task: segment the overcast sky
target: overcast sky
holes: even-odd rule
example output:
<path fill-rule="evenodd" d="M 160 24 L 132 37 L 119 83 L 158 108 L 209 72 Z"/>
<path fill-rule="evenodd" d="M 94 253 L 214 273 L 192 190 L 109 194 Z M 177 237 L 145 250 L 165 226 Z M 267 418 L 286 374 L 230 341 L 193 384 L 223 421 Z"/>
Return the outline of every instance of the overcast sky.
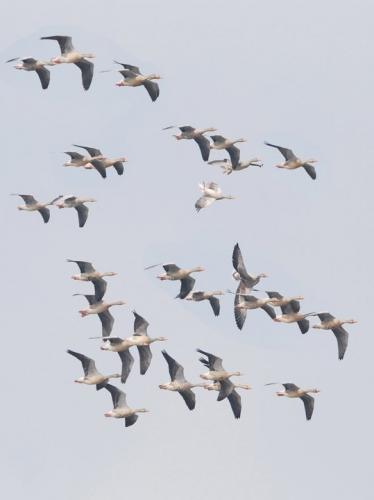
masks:
<path fill-rule="evenodd" d="M 298 500 L 371 498 L 373 401 L 371 397 L 373 333 L 371 324 L 373 183 L 373 5 L 371 1 L 199 1 L 143 0 L 102 2 L 82 0 L 13 2 L 3 10 L 0 58 L 25 57 L 49 58 L 60 53 L 56 42 L 38 40 L 42 35 L 71 35 L 77 50 L 96 53 L 94 81 L 88 93 L 82 89 L 79 70 L 70 64 L 52 68 L 50 89 L 43 91 L 36 75 L 14 70 L 11 64 L 1 64 L 0 99 L 3 125 L 1 195 L 3 308 L 1 467 L 6 500 L 92 500 L 132 498 L 162 500 Z M 112 335 L 129 336 L 132 332 L 134 308 L 150 322 L 149 335 L 167 337 L 169 342 L 153 344 L 153 363 L 145 376 L 139 376 L 138 357 L 125 388 L 130 406 L 149 408 L 133 428 L 124 429 L 124 421 L 103 418 L 112 405 L 109 393 L 73 383 L 81 374 L 81 364 L 64 352 L 68 348 L 93 356 L 103 374 L 119 371 L 119 356 L 99 351 L 100 342 L 87 338 L 101 333 L 98 317 L 79 318 L 78 311 L 86 302 L 72 293 L 90 293 L 91 285 L 69 279 L 78 270 L 66 258 L 92 261 L 99 270 L 117 271 L 120 275 L 108 279 L 107 300 L 124 299 L 128 305 L 112 309 L 116 320 Z M 170 261 L 185 267 L 203 266 L 206 271 L 197 275 L 196 290 L 233 289 L 231 255 L 235 242 L 240 244 L 249 272 L 269 274 L 262 288 L 304 296 L 303 311 L 327 310 L 338 317 L 359 319 L 358 325 L 348 325 L 351 340 L 344 360 L 339 362 L 333 333 L 313 330 L 303 337 L 295 325 L 274 324 L 262 311 L 250 311 L 242 333 L 234 325 L 232 295 L 222 297 L 220 318 L 215 318 L 208 304 L 174 300 L 179 284 L 157 281 L 158 269 L 143 271 L 146 265 Z M 188 379 L 196 382 L 204 369 L 198 361 L 197 346 L 222 357 L 226 369 L 243 371 L 241 382 L 250 384 L 254 390 L 242 393 L 242 418 L 236 422 L 226 401 L 217 404 L 215 394 L 196 388 L 197 408 L 190 413 L 178 395 L 157 388 L 170 377 L 160 352 L 163 347 L 183 365 Z M 223 136 L 248 138 L 240 147 L 243 160 L 257 155 L 265 164 L 225 177 L 218 168 L 203 164 L 196 143 L 176 140 L 163 127 L 171 125 L 215 126 Z M 41 216 L 17 211 L 18 200 L 9 193 L 28 193 L 45 202 L 62 193 L 95 197 L 85 229 L 78 229 L 76 211 L 52 209 L 50 224 L 43 224 Z M 123 178 L 110 169 L 106 181 L 93 171 L 61 167 L 73 142 L 99 148 L 107 155 L 129 157 Z M 117 88 L 118 73 L 98 71 L 115 68 L 113 59 L 140 66 L 145 73 L 160 73 L 160 98 L 153 104 L 144 89 Z M 313 419 L 306 423 L 302 402 L 273 396 L 277 387 L 263 387 L 273 381 L 292 382 L 305 387 L 319 387 Z M 282 171 L 273 167 L 282 159 L 278 151 L 263 145 L 264 140 L 290 147 L 301 157 L 318 159 L 316 182 L 303 171 Z M 237 199 L 219 202 L 197 214 L 193 206 L 199 195 L 198 182 L 214 181 Z M 212 152 L 212 160 L 224 157 L 218 152 Z"/>

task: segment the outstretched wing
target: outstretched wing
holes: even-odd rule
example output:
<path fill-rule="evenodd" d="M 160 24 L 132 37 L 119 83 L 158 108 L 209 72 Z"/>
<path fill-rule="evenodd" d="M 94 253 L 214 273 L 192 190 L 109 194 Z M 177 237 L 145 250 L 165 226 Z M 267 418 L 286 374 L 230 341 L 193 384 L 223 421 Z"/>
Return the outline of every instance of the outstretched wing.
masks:
<path fill-rule="evenodd" d="M 125 70 L 126 69 L 129 70 L 137 74 L 141 74 L 139 67 L 134 66 L 129 64 L 122 63 L 117 61 L 113 61 L 117 64 L 119 64 L 123 66 Z"/>
<path fill-rule="evenodd" d="M 198 136 L 194 138 L 195 141 L 198 145 L 200 149 L 201 154 L 204 161 L 208 161 L 209 160 L 210 150 L 210 143 L 208 139 L 202 135 Z M 183 133 L 182 127 L 179 129 L 181 129 Z"/>
<path fill-rule="evenodd" d="M 134 363 L 134 359 L 129 350 L 129 349 L 126 350 L 118 353 L 120 357 L 122 362 L 121 381 L 122 383 L 126 383 L 128 377 L 131 371 L 132 367 Z"/>
<path fill-rule="evenodd" d="M 181 281 L 181 286 L 180 291 L 176 298 L 185 299 L 189 294 L 192 290 L 194 286 L 196 280 L 190 276 L 188 276 L 179 281 Z"/>
<path fill-rule="evenodd" d="M 234 168 L 239 164 L 240 158 L 240 149 L 237 147 L 233 145 L 228 148 L 226 148 L 226 150 L 229 154 L 232 166 Z"/>
<path fill-rule="evenodd" d="M 182 366 L 164 350 L 161 350 L 162 354 L 168 364 L 169 371 L 170 377 L 172 381 L 176 380 L 181 381 L 185 381 L 184 370 Z"/>
<path fill-rule="evenodd" d="M 149 324 L 144 318 L 134 311 L 133 310 L 134 318 L 134 335 L 137 336 L 147 335 L 147 329 L 149 325 Z"/>
<path fill-rule="evenodd" d="M 50 79 L 50 72 L 47 68 L 43 67 L 40 67 L 35 70 L 40 80 L 42 88 L 45 89 L 47 89 L 49 85 Z"/>
<path fill-rule="evenodd" d="M 76 66 L 81 70 L 82 76 L 82 83 L 85 90 L 89 89 L 93 78 L 94 70 L 94 64 L 86 59 L 82 59 L 81 61 L 75 63 Z"/>
<path fill-rule="evenodd" d="M 215 316 L 219 316 L 220 312 L 220 302 L 218 298 L 214 297 L 210 297 L 209 300 L 209 302 L 213 311 Z"/>
<path fill-rule="evenodd" d="M 114 163 L 113 166 L 116 171 L 118 175 L 123 175 L 124 171 L 124 166 L 122 162 L 118 161 Z"/>
<path fill-rule="evenodd" d="M 56 40 L 58 43 L 60 47 L 61 53 L 63 55 L 67 53 L 75 51 L 72 42 L 72 37 L 68 36 L 60 36 L 56 35 L 56 36 L 41 37 L 42 40 Z"/>
<path fill-rule="evenodd" d="M 89 155 L 93 157 L 102 155 L 101 151 L 100 150 L 96 148 L 90 147 L 74 144 L 73 145 L 73 146 L 81 148 L 86 150 L 87 151 Z"/>
<path fill-rule="evenodd" d="M 107 308 L 107 310 L 103 312 L 98 314 L 99 317 L 102 324 L 102 336 L 105 337 L 110 336 L 112 329 L 113 329 L 114 319 L 109 310 Z"/>
<path fill-rule="evenodd" d="M 139 354 L 140 362 L 140 374 L 143 375 L 146 373 L 150 365 L 152 358 L 152 353 L 149 345 L 145 345 L 147 346 L 137 346 Z"/>
<path fill-rule="evenodd" d="M 184 400 L 189 410 L 193 410 L 195 407 L 196 401 L 196 397 L 194 393 L 191 389 L 186 389 L 178 391 Z"/>
<path fill-rule="evenodd" d="M 209 206 L 215 201 L 215 198 L 208 196 L 202 196 L 196 201 L 195 206 L 196 211 L 199 212 L 200 210 Z"/>
<path fill-rule="evenodd" d="M 306 394 L 302 396 L 299 398 L 303 401 L 305 409 L 306 419 L 309 420 L 311 419 L 313 413 L 314 407 L 314 398 L 308 394 Z"/>
<path fill-rule="evenodd" d="M 67 262 L 72 262 L 77 264 L 81 273 L 86 273 L 95 272 L 95 268 L 93 267 L 92 263 L 84 261 L 77 261 L 69 259 L 67 259 Z"/>
<path fill-rule="evenodd" d="M 102 299 L 105 294 L 107 287 L 107 282 L 102 278 L 96 278 L 92 280 L 93 286 L 94 284 L 95 294 L 96 300 L 98 301 L 102 300 Z"/>
<path fill-rule="evenodd" d="M 332 330 L 337 340 L 338 346 L 338 356 L 341 361 L 344 357 L 344 355 L 348 345 L 348 341 L 349 335 L 347 331 L 341 326 L 340 327 L 334 328 Z"/>
<path fill-rule="evenodd" d="M 127 407 L 126 396 L 124 392 L 120 390 L 116 387 L 108 383 L 108 384 L 105 385 L 105 389 L 107 389 L 110 393 L 112 398 L 113 406 L 114 408 L 123 407 Z"/>
<path fill-rule="evenodd" d="M 229 401 L 231 408 L 235 418 L 239 419 L 241 415 L 241 397 L 239 393 L 235 390 L 233 390 L 227 397 Z"/>
<path fill-rule="evenodd" d="M 44 221 L 44 223 L 47 223 L 49 221 L 50 217 L 50 211 L 47 207 L 43 207 L 38 210 L 42 217 Z"/>
<path fill-rule="evenodd" d="M 159 86 L 157 83 L 149 80 L 147 80 L 143 82 L 143 85 L 147 91 L 153 102 L 156 101 L 159 96 L 160 93 Z"/>
<path fill-rule="evenodd" d="M 317 177 L 315 167 L 310 164 L 304 164 L 303 166 L 305 170 L 312 179 L 315 180 L 316 178 Z"/>
<path fill-rule="evenodd" d="M 97 374 L 97 371 L 94 360 L 80 353 L 72 351 L 73 350 L 67 350 L 67 354 L 68 353 L 76 358 L 81 362 L 85 376 L 96 374 Z"/>
<path fill-rule="evenodd" d="M 287 161 L 297 159 L 296 155 L 295 155 L 291 149 L 286 148 L 276 145 L 266 142 L 265 143 L 265 144 L 272 147 L 277 148 Z"/>

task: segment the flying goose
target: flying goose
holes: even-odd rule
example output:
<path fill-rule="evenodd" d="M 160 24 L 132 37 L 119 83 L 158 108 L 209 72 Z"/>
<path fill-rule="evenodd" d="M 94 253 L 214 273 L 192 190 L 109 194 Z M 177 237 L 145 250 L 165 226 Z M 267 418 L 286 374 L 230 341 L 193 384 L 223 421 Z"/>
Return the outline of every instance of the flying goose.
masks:
<path fill-rule="evenodd" d="M 99 149 L 85 146 L 78 145 L 74 144 L 74 146 L 85 149 L 91 157 L 91 162 L 94 168 L 105 178 L 106 176 L 106 169 L 113 166 L 116 171 L 118 175 L 123 175 L 124 171 L 124 167 L 123 163 L 128 161 L 126 157 L 110 158 L 105 157 Z"/>
<path fill-rule="evenodd" d="M 232 259 L 233 266 L 235 270 L 233 274 L 234 279 L 243 283 L 248 290 L 248 294 L 259 282 L 263 278 L 269 277 L 267 274 L 261 273 L 256 276 L 249 274 L 246 269 L 241 251 L 238 243 L 236 243 L 233 250 Z"/>
<path fill-rule="evenodd" d="M 285 305 L 280 306 L 283 315 L 277 315 L 273 320 L 277 322 L 286 323 L 297 323 L 302 334 L 308 333 L 309 328 L 309 322 L 306 318 L 310 316 L 313 316 L 317 313 L 313 312 L 304 314 L 299 312 L 300 306 L 299 302 L 296 300 L 292 300 Z"/>
<path fill-rule="evenodd" d="M 239 301 L 235 304 L 234 309 L 235 320 L 237 325 L 239 329 L 243 328 L 245 322 L 247 310 L 251 310 L 260 308 L 266 312 L 273 320 L 276 316 L 274 309 L 268 304 L 272 304 L 272 299 L 268 297 L 266 298 L 258 298 L 252 295 L 239 293 Z"/>
<path fill-rule="evenodd" d="M 213 382 L 215 383 L 205 385 L 205 389 L 219 391 L 219 395 L 225 393 L 230 405 L 235 418 L 239 419 L 241 415 L 241 411 L 242 407 L 241 402 L 241 397 L 235 388 L 240 387 L 244 389 L 250 389 L 250 386 L 242 384 L 234 384 L 228 379 L 217 382 Z M 218 401 L 225 399 L 219 396 Z"/>
<path fill-rule="evenodd" d="M 253 158 L 252 160 L 241 161 L 234 167 L 230 160 L 226 159 L 222 160 L 215 160 L 207 162 L 210 165 L 217 166 L 223 169 L 223 174 L 229 175 L 233 172 L 240 171 L 252 166 L 262 167 L 263 165 L 258 158 Z"/>
<path fill-rule="evenodd" d="M 82 167 L 86 169 L 92 169 L 94 168 L 92 164 L 90 163 L 92 159 L 92 157 L 86 157 L 78 152 L 74 152 L 66 151 L 67 152 L 63 152 L 69 156 L 70 156 L 70 161 L 64 163 L 63 166 Z"/>
<path fill-rule="evenodd" d="M 135 409 L 131 409 L 127 404 L 126 397 L 125 393 L 114 386 L 110 384 L 106 384 L 105 387 L 111 394 L 113 405 L 113 410 L 108 411 L 103 415 L 106 417 L 121 418 L 125 418 L 125 426 L 127 427 L 131 426 L 136 423 L 138 417 L 137 413 L 145 413 L 150 411 L 144 408 Z"/>
<path fill-rule="evenodd" d="M 111 378 L 118 378 L 122 376 L 119 374 L 103 375 L 97 371 L 96 366 L 94 360 L 82 354 L 73 351 L 68 349 L 67 352 L 68 353 L 76 358 L 81 362 L 84 372 L 84 376 L 76 380 L 74 382 L 90 385 L 96 385 L 96 389 L 99 390 L 103 388 Z"/>
<path fill-rule="evenodd" d="M 80 228 L 84 227 L 88 217 L 89 210 L 85 203 L 92 202 L 96 202 L 96 200 L 92 198 L 77 197 L 73 195 L 62 195 L 54 200 L 54 205 L 61 209 L 64 208 L 75 208 L 78 214 L 78 220 Z"/>
<path fill-rule="evenodd" d="M 89 304 L 88 308 L 79 310 L 79 314 L 80 314 L 82 318 L 96 313 L 99 317 L 102 324 L 102 337 L 108 337 L 111 333 L 114 323 L 114 319 L 109 310 L 110 307 L 117 305 L 123 305 L 127 304 L 123 301 L 119 301 L 105 302 L 96 299 L 95 295 L 75 294 L 73 296 L 84 296 L 87 300 Z"/>
<path fill-rule="evenodd" d="M 216 291 L 208 292 L 199 291 L 191 293 L 186 297 L 186 301 L 187 300 L 199 302 L 204 300 L 208 300 L 210 304 L 215 316 L 219 316 L 220 312 L 220 303 L 219 299 L 214 296 L 219 295 L 223 295 L 225 294 L 221 291 Z"/>
<path fill-rule="evenodd" d="M 239 163 L 240 157 L 240 149 L 233 144 L 241 142 L 246 142 L 246 139 L 242 138 L 234 140 L 228 139 L 220 135 L 214 135 L 210 136 L 214 144 L 210 144 L 210 149 L 214 149 L 219 150 L 225 149 L 229 154 L 232 165 L 234 169 Z"/>
<path fill-rule="evenodd" d="M 164 350 L 161 351 L 168 365 L 171 382 L 158 385 L 160 389 L 178 392 L 184 400 L 189 410 L 193 410 L 195 407 L 195 402 L 196 398 L 192 388 L 197 387 L 205 387 L 205 384 L 193 384 L 189 382 L 185 379 L 184 372 L 184 368 L 173 358 Z"/>
<path fill-rule="evenodd" d="M 196 211 L 199 212 L 203 208 L 210 206 L 214 201 L 226 199 L 234 199 L 234 197 L 230 195 L 223 195 L 220 187 L 216 183 L 212 182 L 207 183 L 203 182 L 198 185 L 203 194 L 196 202 L 195 205 Z"/>
<path fill-rule="evenodd" d="M 182 126 L 178 127 L 181 132 L 177 135 L 173 136 L 178 140 L 184 140 L 182 139 L 190 140 L 194 140 L 198 145 L 200 149 L 201 154 L 204 161 L 208 161 L 210 153 L 210 141 L 203 135 L 208 132 L 213 132 L 217 130 L 217 129 L 211 127 L 203 129 L 197 129 L 193 127 L 189 126 Z M 167 127 L 163 130 L 174 128 L 174 126 L 170 127 Z"/>
<path fill-rule="evenodd" d="M 79 261 L 68 259 L 67 258 L 67 262 L 72 262 L 77 264 L 80 270 L 80 274 L 76 274 L 71 277 L 72 279 L 80 281 L 89 281 L 93 282 L 95 289 L 95 296 L 96 300 L 101 300 L 105 294 L 107 286 L 107 282 L 102 278 L 104 277 L 117 275 L 119 273 L 113 272 L 102 272 L 96 271 L 91 262 Z"/>
<path fill-rule="evenodd" d="M 48 223 L 50 216 L 50 210 L 46 207 L 52 205 L 55 200 L 50 201 L 52 202 L 44 203 L 38 202 L 33 195 L 23 194 L 19 194 L 15 193 L 11 196 L 20 196 L 24 201 L 26 205 L 17 206 L 18 210 L 28 211 L 32 212 L 33 211 L 38 211 L 41 215 L 44 221 L 44 223 Z"/>
<path fill-rule="evenodd" d="M 328 312 L 322 312 L 317 314 L 322 323 L 318 325 L 313 325 L 314 330 L 315 329 L 332 330 L 336 338 L 338 345 L 338 354 L 339 360 L 343 360 L 348 344 L 349 333 L 341 326 L 344 324 L 354 324 L 358 322 L 354 319 L 342 320 L 336 318 Z"/>
<path fill-rule="evenodd" d="M 72 38 L 69 36 L 61 36 L 57 35 L 55 36 L 41 37 L 42 40 L 53 40 L 57 41 L 60 47 L 61 55 L 53 58 L 52 61 L 54 64 L 73 63 L 81 70 L 82 76 L 82 83 L 85 90 L 88 90 L 92 81 L 94 70 L 94 64 L 86 59 L 96 57 L 91 53 L 80 53 L 75 50 L 72 43 Z"/>
<path fill-rule="evenodd" d="M 209 371 L 199 376 L 204 379 L 209 381 L 220 382 L 221 386 L 218 396 L 217 400 L 220 401 L 226 397 L 232 392 L 233 388 L 231 385 L 223 383 L 232 376 L 240 376 L 243 374 L 237 371 L 235 372 L 227 372 L 223 367 L 222 363 L 222 359 L 212 354 L 202 350 L 197 349 L 197 353 L 198 352 L 204 355 L 207 359 L 203 358 L 199 358 L 200 362 L 209 369 Z"/>
<path fill-rule="evenodd" d="M 284 396 L 290 398 L 300 398 L 303 402 L 305 409 L 306 419 L 310 420 L 312 416 L 314 408 L 314 398 L 307 393 L 318 393 L 321 391 L 315 388 L 309 389 L 301 389 L 293 383 L 282 383 L 283 386 L 285 390 L 280 392 L 275 393 L 278 396 Z M 269 383 L 268 385 L 273 385 L 277 383 Z"/>
<path fill-rule="evenodd" d="M 29 57 L 25 58 L 14 58 L 6 62 L 12 62 L 18 60 L 22 62 L 16 64 L 14 67 L 19 70 L 24 70 L 29 72 L 31 71 L 35 71 L 39 77 L 42 89 L 47 89 L 49 85 L 50 81 L 50 71 L 44 66 L 53 66 L 56 64 L 50 60 L 39 60 Z"/>
<path fill-rule="evenodd" d="M 270 304 L 274 307 L 283 307 L 289 305 L 287 304 L 291 304 L 292 309 L 295 313 L 299 312 L 300 308 L 300 304 L 299 302 L 300 300 L 304 300 L 304 296 L 285 297 L 280 294 L 280 293 L 273 291 L 265 291 L 266 294 L 272 299 Z"/>
<path fill-rule="evenodd" d="M 168 339 L 164 337 L 158 337 L 152 338 L 148 336 L 147 331 L 149 324 L 146 320 L 134 311 L 134 332 L 132 336 L 124 339 L 116 337 L 103 337 L 104 344 L 101 348 L 102 350 L 107 351 L 117 352 L 121 358 L 122 364 L 122 369 L 121 382 L 125 384 L 131 371 L 134 361 L 134 359 L 129 349 L 134 346 L 138 348 L 140 363 L 140 374 L 144 375 L 147 371 L 150 365 L 152 357 L 152 353 L 149 345 L 157 341 L 165 341 Z"/>
<path fill-rule="evenodd" d="M 298 168 L 303 167 L 310 177 L 314 180 L 316 179 L 316 172 L 314 166 L 310 164 L 318 161 L 314 159 L 302 160 L 295 155 L 292 150 L 266 142 L 264 143 L 267 145 L 278 149 L 285 159 L 285 162 L 281 164 L 277 164 L 276 167 L 281 168 L 293 170 Z"/>
<path fill-rule="evenodd" d="M 195 279 L 190 276 L 191 273 L 204 271 L 205 269 L 201 267 L 197 267 L 189 269 L 182 269 L 174 264 L 164 264 L 161 266 L 165 269 L 165 274 L 157 276 L 158 279 L 163 280 L 172 280 L 170 281 L 181 280 L 181 286 L 180 291 L 176 298 L 185 299 L 193 289 L 195 283 Z M 149 266 L 145 269 L 150 269 L 158 266 L 162 264 L 157 264 L 155 265 Z"/>
<path fill-rule="evenodd" d="M 143 85 L 146 89 L 152 101 L 156 101 L 159 96 L 160 91 L 158 83 L 151 81 L 153 80 L 162 78 L 156 74 L 142 75 L 139 68 L 135 66 L 114 61 L 115 63 L 123 66 L 124 70 L 119 71 L 124 79 L 116 83 L 116 86 L 120 87 L 124 86 L 137 87 Z"/>

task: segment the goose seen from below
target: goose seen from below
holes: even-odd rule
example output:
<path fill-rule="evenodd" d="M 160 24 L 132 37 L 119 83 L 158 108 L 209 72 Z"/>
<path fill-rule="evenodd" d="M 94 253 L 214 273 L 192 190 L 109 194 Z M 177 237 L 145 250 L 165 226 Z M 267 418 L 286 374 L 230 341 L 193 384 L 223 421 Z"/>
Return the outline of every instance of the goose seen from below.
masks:
<path fill-rule="evenodd" d="M 128 86 L 133 87 L 144 86 L 153 102 L 156 101 L 159 96 L 160 92 L 159 85 L 151 80 L 157 80 L 161 78 L 159 75 L 155 74 L 143 75 L 138 67 L 135 66 L 114 61 L 117 64 L 122 65 L 124 69 L 118 72 L 123 76 L 122 80 L 116 83 L 117 87 Z"/>
<path fill-rule="evenodd" d="M 212 182 L 203 182 L 198 185 L 203 195 L 196 201 L 195 206 L 196 211 L 198 212 L 202 209 L 210 206 L 213 202 L 226 199 L 234 199 L 234 197 L 230 195 L 224 195 L 220 187 L 216 183 Z"/>
<path fill-rule="evenodd" d="M 304 405 L 306 417 L 309 421 L 312 417 L 314 409 L 314 398 L 308 393 L 318 393 L 321 391 L 315 388 L 309 389 L 301 389 L 293 383 L 282 383 L 284 391 L 280 391 L 275 394 L 278 396 L 284 396 L 290 398 L 300 398 Z M 275 385 L 278 383 L 269 383 L 268 385 Z"/>
<path fill-rule="evenodd" d="M 125 393 L 114 386 L 110 384 L 106 384 L 105 388 L 111 394 L 113 405 L 113 409 L 105 412 L 104 416 L 107 417 L 118 418 L 125 418 L 125 427 L 131 426 L 135 424 L 138 418 L 137 413 L 145 413 L 150 411 L 144 408 L 133 409 L 128 406 Z"/>
<path fill-rule="evenodd" d="M 123 175 L 124 171 L 124 167 L 123 163 L 127 162 L 127 158 L 123 157 L 109 158 L 103 155 L 100 149 L 79 145 L 74 144 L 75 147 L 78 147 L 86 150 L 91 157 L 90 163 L 100 174 L 104 178 L 106 178 L 106 169 L 113 166 L 116 171 L 118 175 Z"/>
<path fill-rule="evenodd" d="M 48 223 L 50 216 L 50 211 L 47 207 L 53 204 L 54 200 L 50 201 L 52 202 L 43 203 L 36 200 L 33 195 L 25 194 L 17 194 L 15 193 L 11 196 L 20 196 L 24 201 L 26 205 L 21 205 L 17 206 L 18 210 L 33 212 L 34 211 L 38 211 L 43 219 L 44 223 Z"/>
<path fill-rule="evenodd" d="M 358 322 L 354 319 L 342 320 L 338 319 L 334 316 L 327 312 L 322 312 L 315 314 L 320 318 L 321 324 L 317 325 L 313 325 L 313 329 L 331 330 L 335 336 L 337 341 L 338 347 L 338 356 L 339 360 L 343 360 L 348 344 L 349 333 L 341 326 L 344 324 L 354 324 Z"/>
<path fill-rule="evenodd" d="M 67 208 L 75 208 L 78 215 L 78 219 L 79 227 L 81 228 L 85 226 L 88 216 L 89 210 L 85 203 L 96 202 L 95 198 L 85 197 L 79 197 L 72 195 L 63 195 L 54 200 L 54 205 L 60 209 Z"/>
<path fill-rule="evenodd" d="M 111 378 L 119 378 L 122 376 L 119 374 L 103 375 L 97 369 L 94 360 L 80 353 L 68 349 L 67 353 L 73 356 L 78 359 L 81 363 L 84 371 L 84 376 L 80 378 L 75 380 L 74 382 L 89 385 L 96 385 L 96 389 L 99 390 L 103 388 Z"/>
<path fill-rule="evenodd" d="M 95 297 L 97 301 L 100 301 L 103 297 L 106 291 L 107 286 L 107 282 L 102 277 L 115 276 L 119 273 L 113 272 L 102 272 L 96 271 L 92 264 L 92 263 L 84 261 L 78 261 L 70 259 L 67 259 L 67 262 L 72 262 L 77 264 L 80 270 L 80 274 L 76 274 L 70 277 L 74 280 L 86 282 L 90 280 L 93 284 L 95 289 Z"/>
<path fill-rule="evenodd" d="M 270 319 L 275 319 L 276 314 L 273 308 L 268 304 L 272 304 L 272 300 L 270 297 L 264 298 L 258 298 L 252 295 L 239 293 L 239 301 L 235 304 L 234 309 L 234 314 L 237 327 L 241 330 L 243 328 L 246 318 L 247 311 L 261 308 L 263 310 L 272 318 Z"/>
<path fill-rule="evenodd" d="M 29 57 L 25 58 L 15 58 L 6 62 L 12 62 L 16 60 L 21 61 L 14 66 L 17 70 L 23 70 L 29 72 L 35 72 L 38 76 L 43 90 L 47 89 L 49 85 L 50 81 L 50 71 L 45 66 L 53 66 L 57 63 L 52 62 L 52 60 L 39 60 Z"/>
<path fill-rule="evenodd" d="M 195 279 L 190 276 L 192 273 L 199 272 L 203 272 L 205 269 L 201 267 L 197 267 L 189 269 L 183 269 L 176 265 L 171 263 L 169 264 L 158 264 L 146 267 L 146 270 L 162 265 L 166 273 L 156 276 L 162 281 L 166 280 L 171 281 L 181 281 L 181 286 L 180 291 L 176 298 L 185 299 L 189 295 L 193 288 L 195 283 Z"/>
<path fill-rule="evenodd" d="M 238 166 L 240 159 L 240 152 L 239 148 L 234 145 L 237 143 L 242 142 L 246 142 L 246 139 L 242 138 L 234 140 L 228 139 L 220 135 L 214 135 L 210 136 L 214 144 L 210 144 L 210 149 L 214 149 L 219 150 L 225 149 L 229 154 L 232 166 L 234 168 Z"/>
<path fill-rule="evenodd" d="M 198 302 L 208 300 L 215 316 L 219 316 L 220 312 L 220 301 L 216 296 L 224 295 L 223 291 L 214 291 L 210 292 L 199 291 L 193 292 L 189 294 L 186 298 L 186 300 Z"/>
<path fill-rule="evenodd" d="M 80 314 L 82 318 L 94 314 L 98 315 L 100 320 L 102 324 L 102 337 L 110 336 L 112 329 L 113 329 L 114 319 L 109 310 L 110 307 L 119 305 L 123 305 L 127 304 L 123 301 L 119 301 L 105 302 L 101 300 L 96 299 L 95 295 L 78 294 L 74 294 L 74 296 L 84 296 L 89 304 L 88 308 L 79 310 L 79 314 Z"/>
<path fill-rule="evenodd" d="M 278 149 L 281 154 L 282 154 L 286 161 L 281 164 L 277 164 L 276 167 L 286 169 L 293 170 L 298 168 L 303 167 L 309 176 L 314 180 L 316 179 L 316 171 L 312 163 L 316 163 L 318 161 L 314 159 L 303 160 L 299 158 L 294 154 L 292 150 L 266 142 L 265 143 L 266 145 Z"/>
<path fill-rule="evenodd" d="M 210 153 L 210 141 L 203 135 L 208 132 L 213 132 L 218 130 L 212 127 L 201 129 L 197 129 L 193 127 L 189 126 L 182 126 L 178 127 L 181 133 L 173 136 L 178 140 L 194 140 L 198 144 L 201 154 L 203 161 L 208 161 Z M 166 130 L 174 127 L 173 125 L 162 130 Z"/>

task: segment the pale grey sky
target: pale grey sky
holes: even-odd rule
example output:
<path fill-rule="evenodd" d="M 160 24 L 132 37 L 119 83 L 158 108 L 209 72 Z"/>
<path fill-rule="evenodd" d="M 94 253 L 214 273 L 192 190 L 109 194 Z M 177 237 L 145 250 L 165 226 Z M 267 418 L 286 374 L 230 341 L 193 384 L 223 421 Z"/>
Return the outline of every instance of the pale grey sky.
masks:
<path fill-rule="evenodd" d="M 16 0 L 7 4 L 0 34 L 2 61 L 17 56 L 49 57 L 59 54 L 56 42 L 39 40 L 40 36 L 71 35 L 77 49 L 96 53 L 94 82 L 87 93 L 82 88 L 77 67 L 52 67 L 50 89 L 42 91 L 36 76 L 2 64 L 0 78 L 3 127 L 1 200 L 3 272 L 3 346 L 0 365 L 4 382 L 1 434 L 2 483 L 7 500 L 92 500 L 132 498 L 173 499 L 297 500 L 370 498 L 373 405 L 371 395 L 373 345 L 369 295 L 372 283 L 373 148 L 372 141 L 374 72 L 372 58 L 374 8 L 371 1 L 202 1 L 57 1 L 34 0 L 30 5 Z M 98 318 L 79 319 L 78 312 L 85 300 L 71 294 L 90 290 L 90 285 L 69 280 L 76 269 L 65 258 L 91 260 L 99 269 L 119 271 L 119 276 L 108 279 L 108 299 L 125 299 L 128 305 L 113 311 L 116 321 L 113 335 L 131 334 L 133 307 L 151 323 L 149 334 L 168 336 L 167 345 L 153 345 L 154 358 L 148 374 L 141 378 L 136 364 L 125 388 L 130 404 L 151 409 L 131 429 L 102 415 L 112 406 L 108 392 L 73 384 L 82 367 L 64 352 L 67 347 L 93 356 L 102 372 L 118 370 L 118 356 L 99 351 L 99 344 L 87 337 L 101 333 Z M 267 272 L 266 289 L 305 296 L 305 311 L 328 310 L 337 316 L 357 318 L 360 324 L 350 326 L 350 342 L 344 362 L 338 362 L 336 343 L 331 333 L 311 331 L 303 337 L 294 325 L 274 325 L 262 311 L 250 312 L 242 333 L 235 328 L 231 296 L 223 296 L 221 317 L 215 319 L 208 305 L 174 300 L 178 285 L 156 281 L 157 270 L 143 271 L 144 266 L 167 260 L 185 267 L 203 265 L 207 271 L 198 275 L 197 289 L 233 288 L 231 252 L 238 240 L 250 272 Z M 197 410 L 189 412 L 178 395 L 158 390 L 158 384 L 168 380 L 168 370 L 159 350 L 164 347 L 184 366 L 188 379 L 196 381 L 203 368 L 198 361 L 196 346 L 223 356 L 225 368 L 243 371 L 253 390 L 242 394 L 243 409 L 241 421 L 235 421 L 226 402 L 216 403 L 214 394 L 197 391 Z M 175 141 L 171 131 L 161 132 L 161 128 L 170 124 L 217 127 L 226 137 L 246 137 L 249 141 L 241 146 L 243 159 L 258 155 L 266 165 L 228 176 L 202 162 L 195 144 Z M 79 229 L 74 211 L 52 211 L 50 223 L 45 226 L 37 214 L 18 213 L 12 192 L 32 193 L 41 200 L 69 193 L 97 197 L 84 230 Z M 105 182 L 94 172 L 61 168 L 72 142 L 98 147 L 108 154 L 128 156 L 125 175 L 120 178 L 110 171 Z M 143 89 L 115 88 L 118 75 L 97 70 L 114 68 L 113 58 L 162 75 L 160 99 L 153 104 Z M 319 388 L 312 422 L 305 421 L 301 402 L 275 398 L 275 387 L 262 387 L 272 380 Z M 315 183 L 303 171 L 289 172 L 272 168 L 281 158 L 277 151 L 263 145 L 264 140 L 290 147 L 301 156 L 318 158 Z M 194 208 L 201 180 L 217 182 L 237 199 L 218 203 L 196 215 Z"/>

